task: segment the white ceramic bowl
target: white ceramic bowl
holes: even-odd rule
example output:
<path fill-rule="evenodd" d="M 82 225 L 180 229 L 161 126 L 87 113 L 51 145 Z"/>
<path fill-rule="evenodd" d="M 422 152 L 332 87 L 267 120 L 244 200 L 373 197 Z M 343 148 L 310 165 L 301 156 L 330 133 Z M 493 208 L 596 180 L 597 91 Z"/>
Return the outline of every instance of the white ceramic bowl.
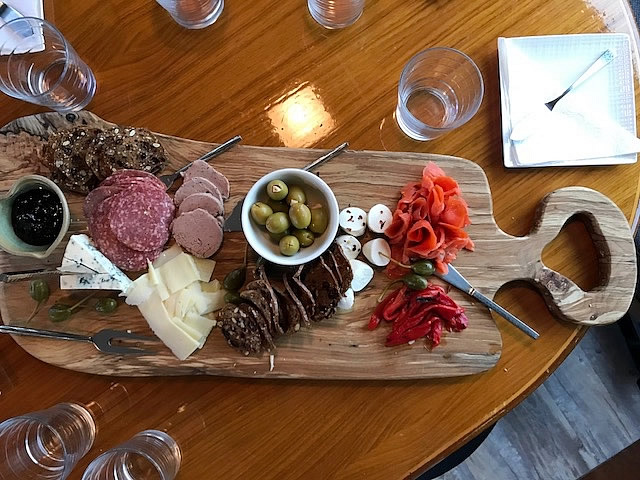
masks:
<path fill-rule="evenodd" d="M 289 168 L 274 171 L 266 175 L 256 182 L 249 191 L 244 201 L 242 212 L 242 226 L 245 237 L 252 248 L 267 261 L 280 265 L 290 266 L 304 264 L 318 257 L 327 250 L 334 240 L 339 227 L 339 207 L 335 196 L 330 188 L 321 178 L 314 174 L 300 169 Z M 314 243 L 309 247 L 301 248 L 299 252 L 292 256 L 286 256 L 280 253 L 278 244 L 272 240 L 264 226 L 260 226 L 252 220 L 250 213 L 251 206 L 256 202 L 265 202 L 268 198 L 266 191 L 267 184 L 273 180 L 282 180 L 289 186 L 296 185 L 302 187 L 306 194 L 308 204 L 320 203 L 326 207 L 328 215 L 328 226 L 324 233 L 316 237 Z"/>

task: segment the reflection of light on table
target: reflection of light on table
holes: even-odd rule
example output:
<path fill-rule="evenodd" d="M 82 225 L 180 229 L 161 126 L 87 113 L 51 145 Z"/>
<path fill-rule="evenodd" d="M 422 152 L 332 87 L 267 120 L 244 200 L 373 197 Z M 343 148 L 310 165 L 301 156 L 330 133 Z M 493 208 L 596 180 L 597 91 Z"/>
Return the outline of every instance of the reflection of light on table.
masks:
<path fill-rule="evenodd" d="M 267 106 L 266 111 L 275 131 L 286 147 L 305 147 L 313 144 L 329 134 L 335 126 L 335 121 L 327 111 L 320 96 L 314 88 L 307 82 L 286 93 L 272 104 Z"/>

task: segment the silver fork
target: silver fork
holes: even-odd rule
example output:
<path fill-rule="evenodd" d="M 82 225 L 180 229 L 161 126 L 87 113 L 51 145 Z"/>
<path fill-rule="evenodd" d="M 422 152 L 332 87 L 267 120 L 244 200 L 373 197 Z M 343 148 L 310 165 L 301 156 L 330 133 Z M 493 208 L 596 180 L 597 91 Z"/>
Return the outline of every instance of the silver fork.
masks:
<path fill-rule="evenodd" d="M 157 353 L 156 351 L 137 347 L 131 347 L 115 345 L 112 343 L 117 340 L 152 341 L 160 341 L 155 337 L 144 336 L 124 331 L 112 330 L 108 329 L 102 330 L 91 336 L 24 327 L 0 325 L 0 333 L 54 339 L 85 342 L 93 344 L 97 350 L 107 354 L 124 355 L 151 355 Z"/>
<path fill-rule="evenodd" d="M 216 148 L 197 159 L 197 160 L 208 161 L 217 156 L 225 152 L 242 140 L 242 136 L 234 136 L 234 137 L 221 144 Z M 186 171 L 193 163 L 192 161 L 172 174 L 163 175 L 158 177 L 166 186 L 168 190 L 180 176 L 182 172 Z"/>

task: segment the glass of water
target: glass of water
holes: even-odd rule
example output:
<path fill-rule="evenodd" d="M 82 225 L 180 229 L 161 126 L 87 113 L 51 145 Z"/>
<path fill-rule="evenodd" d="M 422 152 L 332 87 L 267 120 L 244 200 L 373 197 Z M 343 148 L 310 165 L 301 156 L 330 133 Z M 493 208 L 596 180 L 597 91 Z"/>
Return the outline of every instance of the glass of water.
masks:
<path fill-rule="evenodd" d="M 478 110 L 482 101 L 484 90 L 484 85 L 481 72 L 471 58 L 459 51 L 451 48 L 437 47 L 420 52 L 409 61 L 402 72 L 399 85 L 396 118 L 399 126 L 405 134 L 414 139 L 422 141 L 433 139 L 464 124 L 473 117 Z"/>
<path fill-rule="evenodd" d="M 65 480 L 77 463 L 92 447 L 95 437 L 96 430 L 94 421 L 90 413 L 80 405 L 69 403 L 62 403 L 46 410 L 35 412 L 9 419 L 0 424 L 0 479 L 15 480 L 35 479 L 44 480 Z"/>
<path fill-rule="evenodd" d="M 53 25 L 42 19 L 30 17 L 23 17 L 12 20 L 0 27 L 0 90 L 9 96 L 46 107 L 61 112 L 78 111 L 87 106 L 95 95 L 96 81 L 93 72 L 77 54 L 73 48 L 60 32 Z"/>
<path fill-rule="evenodd" d="M 126 442 L 106 452 L 94 460 L 88 467 L 81 480 L 172 480 L 177 476 L 181 462 L 181 451 L 175 440 L 167 434 L 158 430 L 147 430 L 137 434 Z"/>
<path fill-rule="evenodd" d="M 363 12 L 365 4 L 365 0 L 308 0 L 308 8 L 311 15 L 319 24 L 329 29 L 340 29 L 351 25 L 359 19 Z"/>
<path fill-rule="evenodd" d="M 179 25 L 189 29 L 200 29 L 211 25 L 217 21 L 224 8 L 224 0 L 156 0 L 173 18 Z"/>

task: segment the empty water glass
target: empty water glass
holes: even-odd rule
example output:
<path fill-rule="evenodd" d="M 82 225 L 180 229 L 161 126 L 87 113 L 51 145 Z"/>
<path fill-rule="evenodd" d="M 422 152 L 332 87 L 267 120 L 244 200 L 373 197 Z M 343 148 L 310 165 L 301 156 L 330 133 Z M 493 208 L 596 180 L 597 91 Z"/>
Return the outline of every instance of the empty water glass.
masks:
<path fill-rule="evenodd" d="M 75 51 L 59 30 L 45 20 L 31 17 L 21 17 L 0 26 L 0 90 L 12 97 L 53 109 L 60 112 L 77 111 L 87 106 L 95 94 L 96 82 L 93 72 Z"/>
<path fill-rule="evenodd" d="M 68 476 L 77 463 L 92 447 L 95 436 L 95 423 L 90 413 L 80 405 L 68 403 L 62 403 L 46 410 L 35 412 L 9 419 L 0 424 L 0 478 L 4 480 L 25 480 L 29 479 L 48 480 L 63 480 Z"/>
<path fill-rule="evenodd" d="M 174 439 L 162 431 L 156 430 L 147 430 L 137 434 L 126 442 L 106 452 L 94 460 L 88 467 L 81 480 L 172 480 L 177 476 L 181 462 L 181 451 Z"/>
<path fill-rule="evenodd" d="M 308 8 L 311 15 L 319 24 L 329 29 L 340 29 L 351 25 L 359 19 L 364 10 L 365 0 L 308 0 Z"/>
<path fill-rule="evenodd" d="M 177 23 L 182 26 L 189 29 L 200 29 L 209 26 L 217 21 L 224 8 L 224 0 L 156 0 L 162 7 L 166 9 Z"/>
<path fill-rule="evenodd" d="M 425 50 L 417 54 L 407 63 L 400 78 L 396 119 L 399 126 L 405 134 L 414 139 L 423 141 L 433 139 L 464 124 L 473 117 L 478 110 L 484 93 L 484 86 L 481 72 L 471 58 L 459 51 L 451 48 L 438 47 Z"/>

